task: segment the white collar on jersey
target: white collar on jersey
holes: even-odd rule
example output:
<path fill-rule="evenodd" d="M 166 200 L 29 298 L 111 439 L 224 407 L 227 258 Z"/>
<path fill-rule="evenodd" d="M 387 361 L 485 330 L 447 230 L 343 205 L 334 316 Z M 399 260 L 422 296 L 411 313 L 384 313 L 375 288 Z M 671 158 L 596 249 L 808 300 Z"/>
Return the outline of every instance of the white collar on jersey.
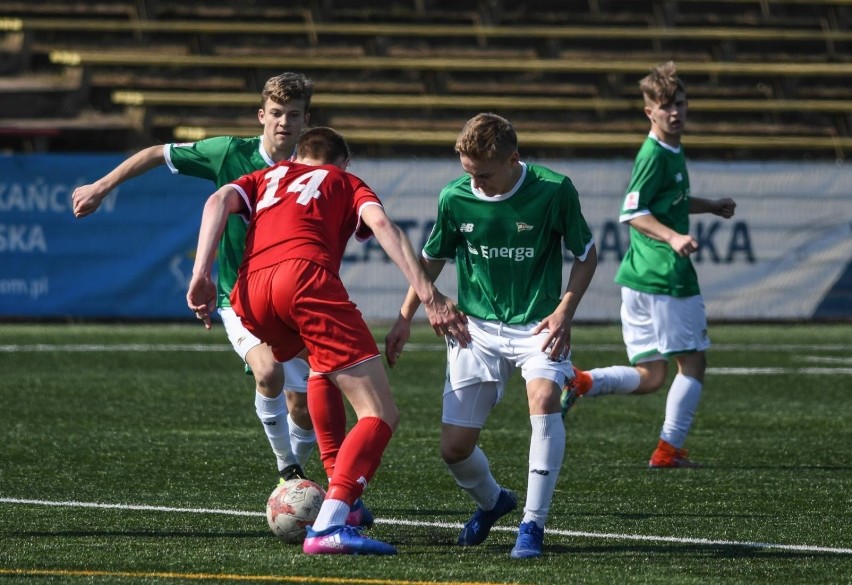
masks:
<path fill-rule="evenodd" d="M 263 143 L 263 137 L 262 134 L 259 138 L 259 145 L 258 149 L 261 156 L 268 166 L 272 166 L 276 164 L 276 163 L 269 155 L 265 150 Z"/>
<path fill-rule="evenodd" d="M 524 162 L 519 161 L 522 168 L 522 172 L 519 179 L 513 187 L 506 193 L 493 196 L 489 196 L 473 186 L 473 182 L 471 179 L 471 188 L 473 195 L 482 200 L 492 202 L 504 201 L 513 196 L 524 182 L 527 172 L 527 166 Z"/>
<path fill-rule="evenodd" d="M 673 147 L 663 142 L 659 137 L 655 135 L 653 131 L 651 131 L 648 136 L 656 141 L 659 145 L 668 150 L 676 154 L 681 152 L 682 144 L 677 147 Z"/>

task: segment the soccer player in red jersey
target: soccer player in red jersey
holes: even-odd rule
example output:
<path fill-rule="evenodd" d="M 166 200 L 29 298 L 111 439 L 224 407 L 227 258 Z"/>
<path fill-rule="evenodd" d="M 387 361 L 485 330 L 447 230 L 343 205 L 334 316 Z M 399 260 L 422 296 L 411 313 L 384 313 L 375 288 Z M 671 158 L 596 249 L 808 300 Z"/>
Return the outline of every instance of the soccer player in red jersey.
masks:
<path fill-rule="evenodd" d="M 464 331 L 465 316 L 432 284 L 404 232 L 387 216 L 376 194 L 360 179 L 342 170 L 348 165 L 349 149 L 343 137 L 331 128 L 315 128 L 304 133 L 298 144 L 296 162 L 285 162 L 245 176 L 219 189 L 210 197 L 204 209 L 195 264 L 187 296 L 188 305 L 207 325 L 216 297 L 211 271 L 217 243 L 229 214 L 240 213 L 250 217 L 244 260 L 230 302 L 249 330 L 272 347 L 277 360 L 288 360 L 306 348 L 312 373 L 308 383 L 308 400 L 324 465 L 330 478 L 328 493 L 316 521 L 309 531 L 302 550 L 309 554 L 396 554 L 393 545 L 362 536 L 361 529 L 344 524 L 351 507 L 373 476 L 400 417 L 373 336 L 340 280 L 339 270 L 346 245 L 353 234 L 361 241 L 373 236 L 406 277 L 425 308 L 434 329 Z M 347 435 L 341 392 L 351 404 L 359 420 Z M 458 343 L 470 341 L 460 332 Z"/>

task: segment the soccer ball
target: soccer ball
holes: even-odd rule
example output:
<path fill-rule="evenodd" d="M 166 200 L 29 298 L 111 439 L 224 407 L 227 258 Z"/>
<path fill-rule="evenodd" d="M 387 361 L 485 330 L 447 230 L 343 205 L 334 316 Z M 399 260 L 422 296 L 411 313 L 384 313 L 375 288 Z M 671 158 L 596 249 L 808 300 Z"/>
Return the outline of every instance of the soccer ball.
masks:
<path fill-rule="evenodd" d="M 267 501 L 266 514 L 269 527 L 278 538 L 287 543 L 301 543 L 306 535 L 306 527 L 312 524 L 316 519 L 325 496 L 325 490 L 317 484 L 309 480 L 303 479 L 293 479 L 280 484 L 271 494 Z"/>

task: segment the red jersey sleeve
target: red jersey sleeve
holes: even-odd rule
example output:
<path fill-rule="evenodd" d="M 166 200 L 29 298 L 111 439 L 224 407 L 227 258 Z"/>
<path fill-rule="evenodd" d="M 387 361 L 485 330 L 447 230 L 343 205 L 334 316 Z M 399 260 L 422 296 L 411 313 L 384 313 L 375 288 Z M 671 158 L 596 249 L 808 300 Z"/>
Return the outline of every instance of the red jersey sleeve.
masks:
<path fill-rule="evenodd" d="M 358 241 L 364 241 L 373 236 L 372 230 L 365 224 L 361 220 L 361 213 L 365 206 L 370 205 L 377 205 L 381 206 L 381 202 L 373 190 L 362 180 L 356 176 L 347 173 L 347 177 L 352 185 L 354 195 L 353 197 L 354 211 L 357 218 L 357 222 L 354 235 Z"/>
<path fill-rule="evenodd" d="M 268 169 L 262 169 L 257 171 L 247 174 L 231 182 L 230 185 L 236 189 L 244 201 L 248 209 L 247 215 L 249 219 L 255 214 L 255 205 L 257 201 L 260 190 L 259 185 L 263 180 L 264 176 Z"/>

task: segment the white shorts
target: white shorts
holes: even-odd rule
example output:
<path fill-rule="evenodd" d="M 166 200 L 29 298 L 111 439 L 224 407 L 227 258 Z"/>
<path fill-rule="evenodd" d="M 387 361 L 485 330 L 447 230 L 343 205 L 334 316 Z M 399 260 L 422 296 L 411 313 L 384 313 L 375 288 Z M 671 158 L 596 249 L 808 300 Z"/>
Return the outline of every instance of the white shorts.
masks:
<path fill-rule="evenodd" d="M 495 321 L 487 321 L 468 317 L 468 328 L 473 341 L 464 349 L 451 338 L 447 338 L 447 370 L 444 391 L 442 422 L 453 425 L 481 428 L 489 412 L 502 398 L 507 381 L 516 368 L 520 366 L 522 376 L 525 381 L 542 378 L 552 381 L 559 389 L 572 374 L 570 352 L 559 361 L 552 361 L 541 348 L 548 334 L 546 330 L 537 335 L 531 335 L 538 323 L 511 326 Z"/>
<path fill-rule="evenodd" d="M 231 307 L 220 307 L 218 311 L 229 339 L 235 351 L 245 363 L 247 352 L 263 342 L 246 329 L 240 318 Z M 284 390 L 305 393 L 307 389 L 307 381 L 310 368 L 306 361 L 300 358 L 295 358 L 282 364 L 285 378 Z"/>
<path fill-rule="evenodd" d="M 707 323 L 704 303 L 702 295 L 686 297 L 676 297 L 646 293 L 623 287 L 621 311 L 622 331 L 630 364 L 659 360 L 679 354 L 704 351 L 711 346 L 707 331 Z"/>

